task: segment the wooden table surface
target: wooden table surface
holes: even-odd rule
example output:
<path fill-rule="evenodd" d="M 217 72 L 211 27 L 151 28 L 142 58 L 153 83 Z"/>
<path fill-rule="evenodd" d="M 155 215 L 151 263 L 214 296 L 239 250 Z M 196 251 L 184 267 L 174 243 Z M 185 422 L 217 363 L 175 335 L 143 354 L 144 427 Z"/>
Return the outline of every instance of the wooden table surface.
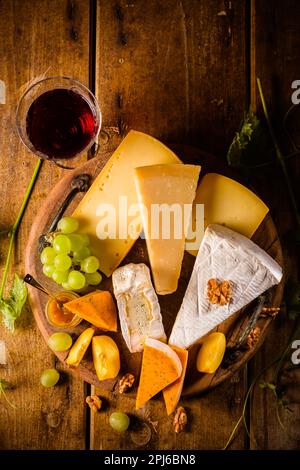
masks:
<path fill-rule="evenodd" d="M 224 159 L 229 145 L 250 102 L 255 107 L 259 103 L 255 81 L 256 75 L 261 78 L 269 106 L 278 124 L 290 105 L 291 81 L 300 78 L 300 3 L 296 0 L 252 1 L 194 0 L 0 0 L 0 78 L 6 84 L 6 103 L 0 106 L 0 195 L 0 229 L 12 225 L 36 161 L 18 139 L 15 126 L 15 110 L 22 89 L 26 83 L 38 76 L 66 75 L 78 79 L 95 91 L 103 113 L 103 124 L 100 142 L 104 151 L 114 149 L 128 130 L 132 128 L 146 132 L 166 142 L 185 143 L 200 147 Z M 85 404 L 85 397 L 91 393 L 90 387 L 74 376 L 66 372 L 63 384 L 50 389 L 43 389 L 38 382 L 42 369 L 55 366 L 62 368 L 44 342 L 27 307 L 27 312 L 13 335 L 0 326 L 0 338 L 5 340 L 8 351 L 8 365 L 0 368 L 0 376 L 10 381 L 16 388 L 9 395 L 17 407 L 13 410 L 0 398 L 0 449 L 136 449 L 128 434 L 120 436 L 111 430 L 108 423 L 109 412 L 118 409 L 131 413 L 135 409 L 132 399 L 108 395 L 106 409 L 96 415 L 90 413 Z M 252 379 L 287 342 L 292 325 L 283 313 L 274 322 L 265 343 L 254 359 L 231 380 L 204 396 L 182 401 L 188 410 L 189 420 L 187 432 L 176 435 L 160 401 L 152 400 L 149 410 L 152 421 L 157 421 L 157 430 L 147 448 L 152 449 L 219 449 L 223 447 L 242 409 L 244 395 Z M 247 416 L 250 431 L 261 449 L 290 449 L 299 447 L 299 443 L 285 434 L 277 423 L 272 396 L 257 387 L 251 401 Z M 20 229 L 11 272 L 24 273 L 24 249 L 32 221 L 43 199 L 65 172 L 47 162 L 43 166 Z M 282 240 L 293 224 L 285 187 L 279 174 L 275 172 L 269 180 L 253 179 L 252 184 L 270 206 Z M 254 448 L 253 442 L 241 428 L 231 448 L 236 449 Z M 285 251 L 287 273 L 293 277 L 297 277 L 297 261 L 288 246 Z M 292 426 L 300 428 L 300 409 L 293 413 Z M 295 183 L 299 177 L 300 165 L 293 161 Z M 1 240 L 1 255 L 5 252 L 7 241 Z"/>

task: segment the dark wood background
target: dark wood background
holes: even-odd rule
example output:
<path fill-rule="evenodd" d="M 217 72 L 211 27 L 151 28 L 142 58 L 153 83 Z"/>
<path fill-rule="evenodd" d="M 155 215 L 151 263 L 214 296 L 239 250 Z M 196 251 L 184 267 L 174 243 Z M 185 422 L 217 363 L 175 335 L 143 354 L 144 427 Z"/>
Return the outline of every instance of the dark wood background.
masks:
<path fill-rule="evenodd" d="M 202 0 L 119 0 L 0 0 L 0 78 L 6 83 L 6 105 L 0 105 L 0 205 L 1 209 L 0 230 L 12 224 L 35 164 L 35 159 L 21 144 L 15 131 L 15 109 L 22 90 L 26 83 L 38 76 L 68 75 L 80 80 L 96 92 L 103 114 L 102 149 L 106 151 L 114 148 L 130 128 L 147 132 L 164 141 L 194 145 L 223 158 L 245 111 L 251 102 L 254 108 L 259 104 L 254 77 L 260 76 L 268 103 L 276 122 L 280 123 L 290 103 L 292 81 L 300 78 L 300 3 L 296 0 L 250 0 L 246 1 Z M 92 392 L 79 378 L 66 374 L 63 384 L 50 390 L 44 389 L 38 384 L 41 370 L 55 365 L 56 361 L 36 328 L 29 308 L 15 334 L 10 334 L 0 327 L 0 338 L 5 340 L 9 353 L 7 366 L 0 368 L 0 378 L 5 378 L 16 386 L 9 396 L 17 406 L 12 410 L 0 397 L 0 449 L 122 449 L 135 448 L 128 434 L 121 436 L 113 432 L 108 425 L 109 413 L 117 408 L 132 413 L 134 406 L 132 399 L 107 396 L 109 406 L 101 413 L 91 416 L 85 405 L 85 396 Z M 159 424 L 147 448 L 160 449 L 219 449 L 223 447 L 241 411 L 244 395 L 251 380 L 286 344 L 293 325 L 284 313 L 275 320 L 264 345 L 254 359 L 230 381 L 204 396 L 182 401 L 189 411 L 188 431 L 176 436 L 161 401 L 153 400 L 150 405 L 150 417 Z M 262 449 L 291 449 L 299 447 L 299 443 L 286 435 L 278 425 L 272 396 L 257 386 L 247 414 L 250 431 Z M 17 247 L 14 254 L 14 270 L 23 274 L 23 253 L 32 221 L 43 199 L 64 172 L 49 163 L 44 163 L 19 233 Z M 272 209 L 272 213 L 283 241 L 293 224 L 285 187 L 279 174 L 275 171 L 266 179 L 255 178 L 252 183 Z M 296 258 L 289 246 L 285 251 L 287 274 L 296 280 L 298 274 Z M 254 448 L 254 444 L 241 429 L 231 448 L 236 449 Z M 284 418 L 292 429 L 300 429 L 300 411 L 296 408 L 291 418 Z M 299 178 L 300 164 L 292 163 L 295 184 Z M 1 253 L 5 251 L 6 241 L 1 242 Z"/>

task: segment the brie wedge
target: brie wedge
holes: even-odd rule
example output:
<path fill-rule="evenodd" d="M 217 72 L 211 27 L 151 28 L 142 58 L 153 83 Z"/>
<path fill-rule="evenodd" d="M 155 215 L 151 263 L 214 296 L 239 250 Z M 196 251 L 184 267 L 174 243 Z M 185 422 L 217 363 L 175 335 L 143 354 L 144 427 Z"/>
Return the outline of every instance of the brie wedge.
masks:
<path fill-rule="evenodd" d="M 143 351 L 145 339 L 149 337 L 162 341 L 166 341 L 166 336 L 165 334 L 157 296 L 153 287 L 151 280 L 149 268 L 144 263 L 136 264 L 132 263 L 121 267 L 114 271 L 112 278 L 114 292 L 117 302 L 122 333 L 125 341 L 131 353 Z"/>
<path fill-rule="evenodd" d="M 282 270 L 278 263 L 256 244 L 244 236 L 225 227 L 218 225 L 208 225 L 197 256 L 192 274 L 184 297 L 169 339 L 169 344 L 182 348 L 187 348 L 196 342 L 206 334 L 233 314 L 248 304 L 262 293 L 280 282 L 282 275 Z M 211 303 L 207 296 L 208 283 L 209 279 L 215 279 L 219 282 L 230 281 L 231 289 L 231 296 L 228 304 Z"/>

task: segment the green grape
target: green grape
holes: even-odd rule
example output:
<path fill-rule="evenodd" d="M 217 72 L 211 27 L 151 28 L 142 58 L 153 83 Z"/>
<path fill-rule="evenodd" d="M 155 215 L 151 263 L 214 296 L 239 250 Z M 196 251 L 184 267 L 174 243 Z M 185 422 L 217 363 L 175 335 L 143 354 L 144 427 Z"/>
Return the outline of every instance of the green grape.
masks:
<path fill-rule="evenodd" d="M 47 369 L 43 371 L 40 378 L 40 381 L 43 386 L 47 388 L 55 386 L 59 380 L 60 376 L 59 372 L 55 369 Z"/>
<path fill-rule="evenodd" d="M 91 252 L 89 248 L 87 247 L 82 247 L 82 248 L 73 252 L 73 256 L 75 261 L 81 261 L 90 256 Z"/>
<path fill-rule="evenodd" d="M 72 345 L 72 340 L 71 336 L 67 333 L 60 332 L 56 332 L 51 335 L 48 340 L 48 345 L 53 351 L 58 352 L 67 351 Z"/>
<path fill-rule="evenodd" d="M 43 267 L 43 273 L 48 277 L 52 277 L 53 273 L 55 268 L 54 265 L 50 264 L 45 264 Z"/>
<path fill-rule="evenodd" d="M 51 247 L 45 247 L 42 251 L 40 259 L 41 259 L 42 264 L 52 264 L 56 255 L 56 251 Z"/>
<path fill-rule="evenodd" d="M 125 432 L 128 428 L 130 423 L 130 419 L 128 415 L 122 412 L 114 412 L 110 415 L 109 419 L 109 423 L 111 427 L 115 430 L 119 432 Z"/>
<path fill-rule="evenodd" d="M 90 244 L 90 240 L 88 235 L 83 233 L 80 233 L 79 236 L 81 237 L 83 245 L 86 246 L 88 246 Z"/>
<path fill-rule="evenodd" d="M 69 274 L 68 279 L 68 283 L 71 289 L 73 289 L 77 290 L 82 289 L 85 285 L 85 277 L 82 273 L 78 271 L 72 270 Z"/>
<path fill-rule="evenodd" d="M 69 273 L 69 270 L 63 271 L 54 270 L 53 275 L 52 273 L 52 278 L 56 283 L 61 284 L 67 281 Z"/>
<path fill-rule="evenodd" d="M 74 252 L 75 252 L 83 248 L 83 242 L 81 237 L 79 234 L 75 234 L 71 233 L 73 234 L 68 235 L 68 237 L 71 243 L 71 251 Z"/>
<path fill-rule="evenodd" d="M 100 273 L 97 271 L 94 273 L 86 273 L 85 276 L 86 280 L 88 284 L 93 286 L 97 285 L 102 281 L 102 277 Z"/>
<path fill-rule="evenodd" d="M 53 242 L 53 247 L 56 253 L 63 254 L 68 254 L 71 250 L 71 242 L 68 236 L 60 234 L 58 236 L 57 234 Z"/>
<path fill-rule="evenodd" d="M 66 281 L 64 282 L 61 283 L 61 284 L 64 289 L 68 291 L 71 290 L 69 283 Z"/>
<path fill-rule="evenodd" d="M 55 257 L 54 261 L 54 265 L 56 270 L 61 271 L 66 271 L 71 267 L 72 263 L 72 262 L 71 258 L 67 255 L 63 254 L 59 254 Z"/>
<path fill-rule="evenodd" d="M 69 234 L 74 232 L 78 230 L 79 225 L 78 221 L 74 218 L 70 217 L 63 217 L 58 223 L 57 227 L 62 233 Z"/>
<path fill-rule="evenodd" d="M 99 266 L 99 261 L 97 257 L 93 256 L 90 256 L 86 258 L 81 262 L 81 270 L 86 273 L 94 273 L 98 270 Z"/>

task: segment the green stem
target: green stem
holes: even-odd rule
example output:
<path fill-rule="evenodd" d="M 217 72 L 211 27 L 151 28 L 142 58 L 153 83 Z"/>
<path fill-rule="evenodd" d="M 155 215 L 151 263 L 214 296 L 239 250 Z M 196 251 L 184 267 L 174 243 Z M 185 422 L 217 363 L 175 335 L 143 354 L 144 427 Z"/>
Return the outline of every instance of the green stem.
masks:
<path fill-rule="evenodd" d="M 242 413 L 234 427 L 225 445 L 222 450 L 227 450 L 230 445 L 232 442 L 239 427 L 242 421 L 246 425 L 246 429 L 245 427 L 247 433 L 250 438 L 250 433 L 247 426 L 246 422 L 245 417 L 248 401 L 252 392 L 253 389 L 259 379 L 263 374 L 280 360 L 281 356 L 278 357 L 278 358 L 273 361 L 259 372 L 253 380 L 250 386 L 249 387 L 245 397 L 243 406 L 242 411 Z M 256 447 L 257 445 L 255 441 Z"/>
<path fill-rule="evenodd" d="M 300 216 L 297 205 L 291 182 L 289 176 L 285 162 L 285 159 L 281 151 L 276 137 L 270 120 L 267 108 L 262 89 L 261 83 L 259 78 L 257 78 L 257 83 L 261 101 L 265 117 L 274 146 L 277 158 L 282 169 L 283 174 L 285 178 L 292 206 L 296 217 L 297 223 L 300 227 Z"/>
<path fill-rule="evenodd" d="M 10 241 L 3 274 L 1 282 L 0 291 L 0 299 L 4 298 L 3 297 L 4 290 L 10 264 L 15 238 L 19 228 L 21 222 L 30 197 L 40 169 L 43 161 L 39 159 L 36 165 L 23 199 L 22 204 L 18 213 L 16 219 L 10 232 Z"/>

